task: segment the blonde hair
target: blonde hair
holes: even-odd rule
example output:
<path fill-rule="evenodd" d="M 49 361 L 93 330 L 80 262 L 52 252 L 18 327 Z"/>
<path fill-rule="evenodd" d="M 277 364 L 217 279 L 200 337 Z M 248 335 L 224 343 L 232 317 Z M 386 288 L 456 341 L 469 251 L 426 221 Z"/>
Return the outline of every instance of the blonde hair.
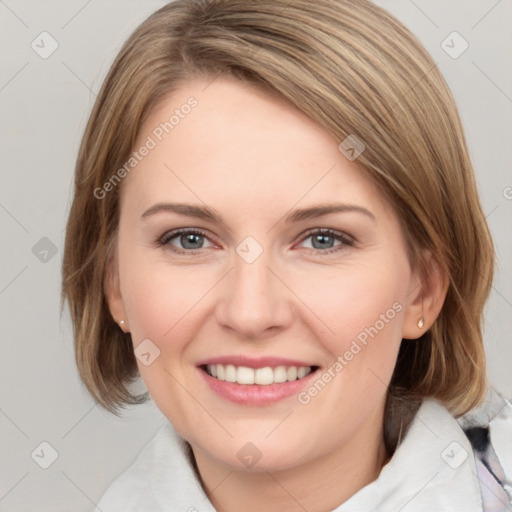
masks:
<path fill-rule="evenodd" d="M 164 6 L 143 22 L 127 40 L 114 62 L 99 93 L 82 140 L 76 165 L 74 198 L 67 226 L 63 271 L 63 299 L 69 302 L 74 328 L 77 366 L 84 384 L 100 405 L 115 413 L 123 404 L 140 403 L 145 397 L 131 394 L 127 385 L 139 375 L 130 336 L 120 331 L 109 312 L 103 291 L 119 218 L 119 186 L 100 200 L 94 194 L 128 158 L 142 123 L 157 103 L 192 78 L 226 75 L 257 85 L 288 100 L 340 141 L 353 134 L 367 146 L 357 160 L 397 211 L 413 264 L 422 267 L 421 250 L 429 250 L 450 281 L 443 308 L 433 326 L 418 341 L 402 343 L 388 397 L 398 397 L 405 403 L 419 397 L 434 397 L 459 416 L 481 402 L 486 388 L 485 359 L 482 336 L 482 315 L 493 277 L 494 255 L 491 238 L 479 200 L 467 146 L 453 97 L 432 59 L 415 37 L 388 12 L 365 0 L 255 0 L 178 0 Z"/>

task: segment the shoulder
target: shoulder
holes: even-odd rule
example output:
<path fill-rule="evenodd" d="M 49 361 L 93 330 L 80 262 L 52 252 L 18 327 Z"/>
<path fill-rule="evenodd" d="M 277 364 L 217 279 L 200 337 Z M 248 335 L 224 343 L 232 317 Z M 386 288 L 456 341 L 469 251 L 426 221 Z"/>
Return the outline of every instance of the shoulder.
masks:
<path fill-rule="evenodd" d="M 170 425 L 166 424 L 159 429 L 154 437 L 141 451 L 132 465 L 119 475 L 108 488 L 97 505 L 95 512 L 138 512 L 158 510 L 158 507 L 152 485 L 156 472 L 165 472 L 166 457 L 172 458 L 172 452 L 177 440 L 176 436 Z"/>
<path fill-rule="evenodd" d="M 204 492 L 191 461 L 187 443 L 174 429 L 171 424 L 166 422 L 141 452 L 133 464 L 118 477 L 109 487 L 98 504 L 95 512 L 153 512 L 157 510 L 162 512 L 195 510 L 200 510 L 204 512 L 216 512 Z"/>

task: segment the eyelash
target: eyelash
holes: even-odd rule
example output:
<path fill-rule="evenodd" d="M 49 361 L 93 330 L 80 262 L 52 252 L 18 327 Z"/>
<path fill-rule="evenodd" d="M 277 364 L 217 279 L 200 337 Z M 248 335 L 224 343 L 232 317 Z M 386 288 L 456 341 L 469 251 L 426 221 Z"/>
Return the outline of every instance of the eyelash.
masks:
<path fill-rule="evenodd" d="M 301 243 L 311 237 L 318 235 L 327 235 L 342 243 L 341 244 L 332 248 L 325 249 L 305 248 L 310 253 L 320 254 L 324 255 L 338 252 L 348 247 L 354 247 L 356 243 L 355 239 L 346 234 L 329 229 L 314 229 L 304 234 L 300 241 Z M 179 249 L 171 245 L 170 246 L 170 241 L 183 234 L 194 234 L 208 238 L 207 233 L 196 228 L 181 228 L 166 233 L 157 240 L 157 244 L 159 247 L 163 247 L 167 246 L 168 249 L 177 254 L 189 254 L 194 255 L 201 251 L 201 249 L 195 250 L 192 249 L 188 250 Z"/>

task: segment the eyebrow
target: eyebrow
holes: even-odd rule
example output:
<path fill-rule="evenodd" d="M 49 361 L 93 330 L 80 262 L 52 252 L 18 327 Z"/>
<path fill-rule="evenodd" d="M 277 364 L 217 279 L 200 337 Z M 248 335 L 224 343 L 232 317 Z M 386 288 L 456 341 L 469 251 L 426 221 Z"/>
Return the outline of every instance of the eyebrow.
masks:
<path fill-rule="evenodd" d="M 352 212 L 364 214 L 375 222 L 377 222 L 376 217 L 367 209 L 356 205 L 337 203 L 333 204 L 319 205 L 301 209 L 294 210 L 285 217 L 285 222 L 290 223 L 322 216 L 334 213 L 341 213 Z M 172 212 L 191 217 L 223 223 L 223 219 L 209 207 L 178 203 L 157 203 L 145 211 L 141 216 L 142 219 L 155 214 L 163 212 Z"/>
<path fill-rule="evenodd" d="M 295 210 L 285 217 L 285 222 L 289 223 L 307 219 L 315 218 L 334 213 L 354 212 L 363 214 L 367 216 L 375 222 L 377 222 L 377 220 L 373 213 L 365 208 L 355 205 L 339 203 L 332 204 L 320 205 L 302 209 Z"/>
<path fill-rule="evenodd" d="M 197 206 L 187 204 L 175 203 L 157 203 L 144 212 L 141 216 L 142 219 L 155 214 L 163 212 L 172 212 L 192 217 L 208 220 L 215 221 L 222 224 L 222 218 L 211 209 L 207 207 Z"/>

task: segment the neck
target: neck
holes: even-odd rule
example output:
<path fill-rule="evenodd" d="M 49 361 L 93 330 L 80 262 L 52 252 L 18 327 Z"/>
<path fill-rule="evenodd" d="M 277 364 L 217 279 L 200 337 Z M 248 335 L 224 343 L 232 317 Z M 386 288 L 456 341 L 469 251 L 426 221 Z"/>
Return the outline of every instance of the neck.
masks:
<path fill-rule="evenodd" d="M 282 470 L 267 470 L 256 472 L 239 471 L 221 462 L 198 448 L 192 448 L 201 482 L 206 493 L 216 510 L 224 512 L 237 512 L 242 509 L 246 512 L 265 510 L 269 512 L 288 510 L 322 511 L 335 509 L 362 488 L 376 479 L 389 458 L 385 448 L 382 429 L 377 432 L 363 430 L 349 443 L 331 451 L 328 455 L 315 458 L 301 465 Z"/>

